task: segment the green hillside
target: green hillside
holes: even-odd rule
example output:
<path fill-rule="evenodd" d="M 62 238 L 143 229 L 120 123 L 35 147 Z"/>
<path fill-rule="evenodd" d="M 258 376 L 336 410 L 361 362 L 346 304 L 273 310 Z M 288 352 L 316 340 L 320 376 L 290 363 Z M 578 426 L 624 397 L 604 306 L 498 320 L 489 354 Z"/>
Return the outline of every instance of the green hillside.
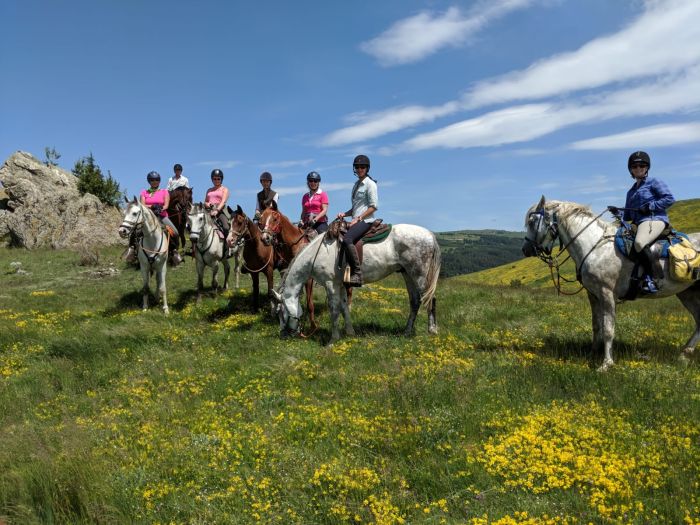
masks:
<path fill-rule="evenodd" d="M 442 251 L 442 262 L 441 277 L 450 277 L 475 272 L 520 259 L 523 233 L 498 230 L 463 230 L 461 231 L 445 232 L 436 234 Z"/>
<path fill-rule="evenodd" d="M 521 285 L 540 286 L 552 286 L 549 268 L 537 258 L 528 258 L 459 277 L 460 281 L 485 284 L 517 286 Z M 668 211 L 673 225 L 677 230 L 687 232 L 695 232 L 700 231 L 700 199 L 677 201 Z M 575 278 L 574 264 L 566 264 L 562 273 L 569 278 Z M 577 283 L 570 285 L 576 290 Z M 519 251 L 522 244 L 522 239 L 519 244 Z"/>

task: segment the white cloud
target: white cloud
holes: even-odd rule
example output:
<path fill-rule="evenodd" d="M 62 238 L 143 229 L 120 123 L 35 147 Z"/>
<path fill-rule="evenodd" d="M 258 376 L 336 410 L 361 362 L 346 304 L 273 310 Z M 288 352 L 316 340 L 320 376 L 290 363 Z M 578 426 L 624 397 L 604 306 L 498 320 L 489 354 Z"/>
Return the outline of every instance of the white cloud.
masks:
<path fill-rule="evenodd" d="M 418 61 L 446 47 L 456 47 L 461 45 L 490 22 L 507 14 L 512 11 L 526 7 L 534 0 L 493 0 L 489 2 L 483 1 L 468 13 L 463 15 L 458 7 L 451 7 L 442 15 L 424 12 L 398 21 L 377 37 L 361 45 L 361 49 L 374 57 L 384 66 L 398 65 Z"/>
<path fill-rule="evenodd" d="M 298 185 L 300 186 L 282 187 L 276 187 L 275 190 L 280 196 L 291 195 L 298 196 L 301 200 L 301 196 L 306 192 L 308 192 L 308 187 L 305 185 Z M 321 184 L 321 190 L 328 192 L 343 190 L 347 191 L 351 190 L 354 184 L 354 181 L 344 183 L 335 183 Z"/>
<path fill-rule="evenodd" d="M 196 165 L 206 166 L 211 167 L 222 169 L 228 169 L 232 168 L 241 164 L 241 161 L 231 160 L 223 160 L 219 161 L 201 161 L 196 163 Z"/>
<path fill-rule="evenodd" d="M 468 109 L 490 104 L 565 95 L 597 87 L 647 79 L 652 83 L 635 88 L 625 87 L 624 91 L 596 97 L 588 93 L 587 108 L 607 104 L 608 116 L 596 111 L 598 119 L 627 115 L 659 114 L 663 112 L 694 109 L 700 96 L 700 75 L 697 68 L 700 63 L 700 25 L 688 21 L 700 19 L 700 2 L 696 0 L 661 0 L 647 2 L 647 11 L 620 32 L 593 40 L 575 51 L 554 56 L 535 63 L 525 70 L 513 72 L 504 76 L 479 83 L 461 99 L 434 106 L 415 105 L 388 109 L 372 113 L 357 113 L 346 119 L 352 124 L 327 135 L 320 143 L 325 146 L 335 146 L 355 143 L 435 120 Z M 438 136 L 450 136 L 459 131 L 464 133 L 470 120 L 453 125 L 449 131 L 444 128 L 416 139 L 415 144 L 439 143 Z M 542 130 L 533 129 L 531 134 L 523 130 L 520 141 L 542 136 Z M 487 139 L 484 145 L 513 142 L 508 139 L 501 141 Z M 595 119 L 591 116 L 575 123 Z M 385 148 L 384 152 L 392 152 L 395 148 Z M 559 128 L 552 126 L 550 132 Z M 540 123 L 546 129 L 550 127 Z"/>
<path fill-rule="evenodd" d="M 259 166 L 263 168 L 272 169 L 279 168 L 284 169 L 292 167 L 302 167 L 310 165 L 315 159 L 302 159 L 298 160 L 291 160 L 272 162 Z"/>
<path fill-rule="evenodd" d="M 669 0 L 651 4 L 651 8 L 626 28 L 615 34 L 595 39 L 575 51 L 561 54 L 535 63 L 525 70 L 511 73 L 497 79 L 481 82 L 465 96 L 467 107 L 477 107 L 489 104 L 554 96 L 628 80 L 681 71 L 685 68 L 700 61 L 700 9 L 700 3 L 696 0 Z"/>
<path fill-rule="evenodd" d="M 676 124 L 663 124 L 646 127 L 626 132 L 574 142 L 571 146 L 572 149 L 583 150 L 597 150 L 630 149 L 639 148 L 642 144 L 646 147 L 655 147 L 700 142 L 700 122 Z"/>

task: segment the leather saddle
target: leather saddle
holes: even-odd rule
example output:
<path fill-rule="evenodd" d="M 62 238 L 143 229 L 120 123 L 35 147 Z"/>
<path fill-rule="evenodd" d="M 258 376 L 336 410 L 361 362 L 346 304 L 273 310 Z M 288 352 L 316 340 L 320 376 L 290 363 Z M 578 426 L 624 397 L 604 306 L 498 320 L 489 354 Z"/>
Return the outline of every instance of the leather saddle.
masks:
<path fill-rule="evenodd" d="M 357 251 L 359 262 L 362 263 L 363 259 L 363 245 L 367 243 L 379 242 L 385 239 L 391 231 L 392 225 L 383 223 L 383 219 L 376 219 L 364 235 L 354 243 Z M 342 239 L 348 228 L 348 222 L 339 220 L 332 223 L 329 227 L 327 235 L 331 238 Z M 345 267 L 345 251 L 341 250 L 338 263 L 339 268 Z"/>

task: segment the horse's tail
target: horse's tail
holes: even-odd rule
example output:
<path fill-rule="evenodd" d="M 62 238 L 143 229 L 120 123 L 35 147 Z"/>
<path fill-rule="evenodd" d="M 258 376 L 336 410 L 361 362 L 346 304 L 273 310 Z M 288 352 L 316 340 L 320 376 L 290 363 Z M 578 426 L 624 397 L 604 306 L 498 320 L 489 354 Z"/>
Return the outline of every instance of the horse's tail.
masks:
<path fill-rule="evenodd" d="M 429 310 L 435 294 L 436 292 L 438 279 L 440 274 L 441 262 L 441 251 L 435 235 L 431 232 L 431 234 L 433 241 L 433 250 L 426 277 L 427 285 L 426 289 L 421 297 L 421 303 L 425 308 Z"/>

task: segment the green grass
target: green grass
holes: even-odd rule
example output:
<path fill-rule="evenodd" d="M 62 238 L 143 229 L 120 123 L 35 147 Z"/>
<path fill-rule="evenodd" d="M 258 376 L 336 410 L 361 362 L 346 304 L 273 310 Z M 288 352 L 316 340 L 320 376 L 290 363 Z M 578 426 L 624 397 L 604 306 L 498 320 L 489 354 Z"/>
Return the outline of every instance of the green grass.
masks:
<path fill-rule="evenodd" d="M 114 277 L 94 278 L 73 252 L 3 250 L 0 254 L 0 521 L 12 523 L 548 523 L 675 523 L 700 519 L 700 374 L 695 360 L 687 368 L 677 365 L 678 349 L 692 331 L 692 321 L 675 299 L 625 304 L 620 310 L 615 350 L 616 366 L 606 375 L 595 372 L 603 357 L 590 352 L 590 313 L 584 296 L 556 297 L 551 290 L 466 283 L 461 277 L 441 281 L 438 290 L 439 337 L 426 336 L 426 314 L 419 315 L 416 338 L 401 337 L 407 313 L 406 294 L 399 276 L 357 290 L 352 315 L 358 335 L 326 348 L 330 328 L 322 292 L 316 297 L 321 330 L 309 339 L 279 339 L 276 319 L 251 311 L 249 278 L 243 275 L 244 289 L 206 298 L 200 306 L 194 304 L 195 277 L 191 261 L 168 273 L 171 315 L 165 318 L 159 308 L 140 312 L 140 272 L 122 267 L 116 250 L 104 250 L 101 258 L 123 270 Z M 13 273 L 12 261 L 20 262 L 27 275 Z"/>

